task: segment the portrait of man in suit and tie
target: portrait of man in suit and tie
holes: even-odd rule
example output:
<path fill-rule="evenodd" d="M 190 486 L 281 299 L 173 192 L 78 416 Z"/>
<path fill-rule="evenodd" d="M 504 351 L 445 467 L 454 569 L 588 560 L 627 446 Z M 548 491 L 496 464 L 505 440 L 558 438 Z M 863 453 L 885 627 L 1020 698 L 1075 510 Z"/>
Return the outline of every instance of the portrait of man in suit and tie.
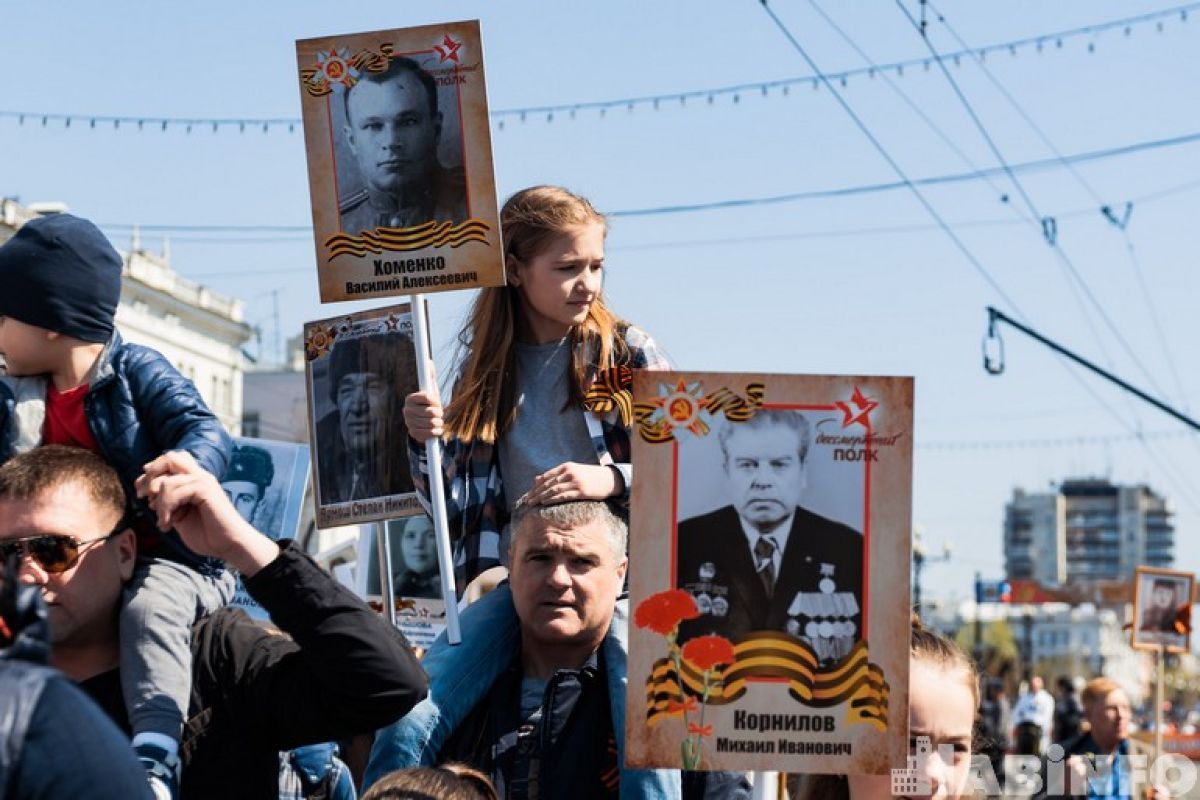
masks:
<path fill-rule="evenodd" d="M 806 509 L 800 502 L 807 484 L 806 472 L 812 440 L 812 424 L 801 412 L 789 410 L 762 410 L 743 422 L 727 422 L 718 432 L 723 471 L 730 504 L 710 512 L 677 521 L 676 586 L 692 593 L 702 614 L 681 624 L 679 641 L 707 634 L 719 634 L 735 642 L 761 631 L 784 632 L 811 645 L 823 668 L 838 662 L 861 638 L 863 591 L 863 536 L 854 528 Z"/>

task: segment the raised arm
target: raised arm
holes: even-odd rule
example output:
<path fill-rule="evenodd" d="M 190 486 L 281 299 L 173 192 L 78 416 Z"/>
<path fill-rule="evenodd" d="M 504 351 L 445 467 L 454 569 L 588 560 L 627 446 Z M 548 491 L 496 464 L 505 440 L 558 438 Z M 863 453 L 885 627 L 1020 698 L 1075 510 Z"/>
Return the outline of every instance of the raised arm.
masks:
<path fill-rule="evenodd" d="M 287 636 L 270 634 L 241 613 L 225 610 L 196 626 L 196 692 L 239 725 L 254 730 L 262 743 L 278 751 L 374 730 L 403 715 L 427 693 L 427 679 L 406 641 L 399 633 L 289 542 L 282 547 L 255 530 L 240 517 L 215 479 L 186 453 L 172 452 L 150 463 L 137 483 L 139 495 L 146 496 L 162 527 L 174 526 L 193 551 L 222 558 L 244 576 L 247 592 L 267 610 L 273 621 Z"/>

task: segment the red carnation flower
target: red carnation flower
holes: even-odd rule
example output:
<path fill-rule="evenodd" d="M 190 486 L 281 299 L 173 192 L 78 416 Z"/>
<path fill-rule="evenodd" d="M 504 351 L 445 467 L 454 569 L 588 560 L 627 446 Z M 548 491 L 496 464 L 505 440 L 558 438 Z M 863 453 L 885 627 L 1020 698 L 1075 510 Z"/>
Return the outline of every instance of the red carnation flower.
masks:
<path fill-rule="evenodd" d="M 673 632 L 680 621 L 697 618 L 700 613 L 693 596 L 687 591 L 675 589 L 657 593 L 645 599 L 635 610 L 634 619 L 636 625 L 641 628 L 647 628 L 661 635 L 668 636 Z"/>
<path fill-rule="evenodd" d="M 720 664 L 731 664 L 735 658 L 734 646 L 727 638 L 715 635 L 708 635 L 692 639 L 683 645 L 681 652 L 683 658 L 699 671 L 708 671 Z"/>

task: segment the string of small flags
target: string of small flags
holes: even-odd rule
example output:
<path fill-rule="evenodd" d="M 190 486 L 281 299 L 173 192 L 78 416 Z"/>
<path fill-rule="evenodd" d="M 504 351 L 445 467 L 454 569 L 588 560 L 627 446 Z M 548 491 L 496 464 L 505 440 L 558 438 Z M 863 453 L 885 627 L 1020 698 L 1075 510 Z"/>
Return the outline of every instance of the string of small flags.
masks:
<path fill-rule="evenodd" d="M 776 94 L 786 97 L 795 89 L 805 87 L 818 91 L 824 79 L 846 88 L 852 79 L 873 79 L 882 72 L 900 77 L 913 70 L 930 71 L 933 59 L 924 57 L 818 75 L 810 75 L 671 93 L 562 104 L 494 109 L 490 113 L 501 131 L 507 122 L 539 119 L 551 124 L 557 118 L 574 119 L 583 112 L 595 112 L 600 118 L 615 110 L 660 109 L 666 107 L 712 106 L 721 98 L 737 104 L 747 95 L 766 97 Z M 273 132 L 285 130 L 291 134 L 301 125 L 299 118 L 219 118 L 145 117 L 11 110 L 0 109 L 0 119 L 15 120 L 19 126 L 60 126 L 70 128 L 129 130 L 181 130 L 188 134 L 197 131 L 217 132 L 225 130 Z M 1145 14 L 948 53 L 942 59 L 956 67 L 975 58 L 985 60 L 996 53 L 1015 57 L 1029 48 L 1040 54 L 1048 49 L 1062 50 L 1068 41 L 1086 36 L 1088 53 L 1095 53 L 1099 34 L 1119 30 L 1124 38 L 1131 38 L 1136 28 L 1151 25 L 1161 34 L 1169 21 L 1187 22 L 1190 14 L 1200 9 L 1200 1 Z"/>

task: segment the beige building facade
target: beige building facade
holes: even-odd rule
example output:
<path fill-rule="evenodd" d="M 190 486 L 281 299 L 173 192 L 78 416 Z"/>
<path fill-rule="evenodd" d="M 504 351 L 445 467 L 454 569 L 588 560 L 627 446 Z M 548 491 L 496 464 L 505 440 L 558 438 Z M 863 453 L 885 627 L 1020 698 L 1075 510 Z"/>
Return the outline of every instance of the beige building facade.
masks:
<path fill-rule="evenodd" d="M 150 347 L 162 353 L 185 376 L 192 380 L 203 398 L 232 435 L 240 435 L 242 422 L 244 362 L 242 347 L 251 338 L 252 330 L 244 320 L 243 301 L 222 295 L 183 277 L 173 270 L 166 255 L 153 253 L 140 247 L 136 238 L 129 251 L 119 251 L 123 260 L 122 293 L 116 316 L 116 326 L 126 341 Z M 10 198 L 0 201 L 0 242 L 8 239 L 24 224 L 40 215 L 36 208 L 25 207 Z M 64 211 L 66 207 L 58 205 L 55 211 Z"/>

